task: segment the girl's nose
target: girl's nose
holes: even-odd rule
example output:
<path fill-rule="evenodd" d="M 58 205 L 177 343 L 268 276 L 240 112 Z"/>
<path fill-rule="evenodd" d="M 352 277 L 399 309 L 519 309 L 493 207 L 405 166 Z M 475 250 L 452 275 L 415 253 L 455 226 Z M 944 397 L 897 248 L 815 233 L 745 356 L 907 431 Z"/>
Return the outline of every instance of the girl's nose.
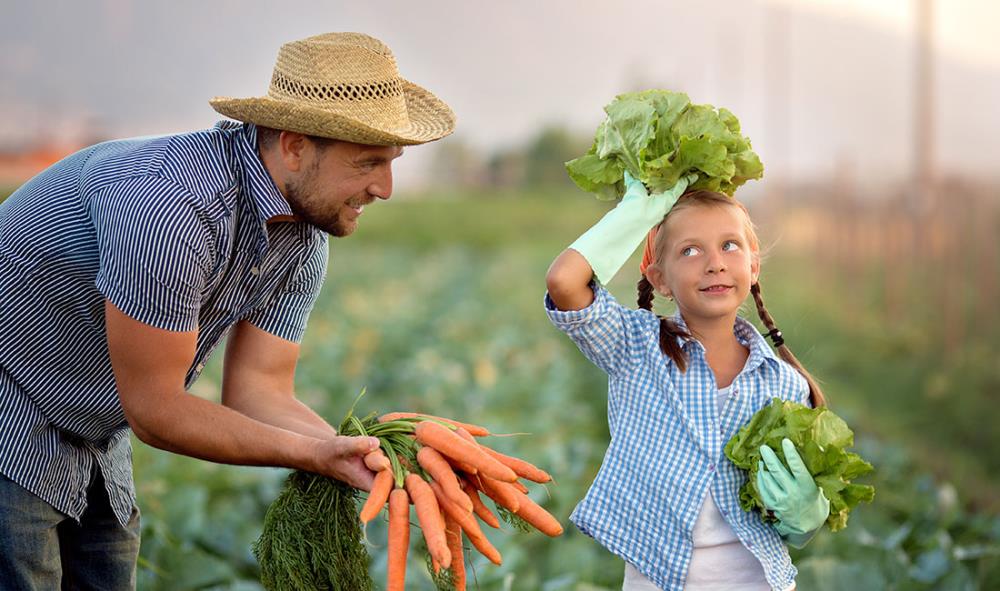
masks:
<path fill-rule="evenodd" d="M 711 273 L 718 273 L 726 270 L 725 262 L 720 253 L 711 253 L 707 263 L 706 272 Z"/>

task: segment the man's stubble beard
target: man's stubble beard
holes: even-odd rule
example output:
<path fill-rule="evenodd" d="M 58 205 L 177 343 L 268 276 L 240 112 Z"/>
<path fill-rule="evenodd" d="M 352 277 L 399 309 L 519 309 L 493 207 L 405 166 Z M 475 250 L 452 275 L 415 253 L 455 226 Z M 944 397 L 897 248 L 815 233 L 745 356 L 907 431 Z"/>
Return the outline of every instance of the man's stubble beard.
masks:
<path fill-rule="evenodd" d="M 343 237 L 353 233 L 355 228 L 344 223 L 339 214 L 339 208 L 331 213 L 323 210 L 316 197 L 319 193 L 317 180 L 318 174 L 318 160 L 313 164 L 300 181 L 296 182 L 289 182 L 286 186 L 286 199 L 293 213 L 302 221 L 306 222 L 335 237 Z"/>

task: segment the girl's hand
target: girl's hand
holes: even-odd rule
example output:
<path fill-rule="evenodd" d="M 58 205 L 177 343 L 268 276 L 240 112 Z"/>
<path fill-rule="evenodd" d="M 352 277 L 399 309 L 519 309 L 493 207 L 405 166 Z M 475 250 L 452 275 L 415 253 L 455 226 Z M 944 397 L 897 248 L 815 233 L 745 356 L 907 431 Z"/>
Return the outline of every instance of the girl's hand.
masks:
<path fill-rule="evenodd" d="M 680 179 L 674 186 L 662 193 L 649 195 L 643 183 L 625 172 L 626 191 L 620 203 L 569 247 L 585 257 L 600 282 L 606 284 L 618 271 L 645 238 L 650 229 L 659 224 L 690 183 L 697 180 L 697 174 L 693 173 Z"/>
<path fill-rule="evenodd" d="M 809 473 L 794 445 L 789 439 L 785 438 L 782 442 L 782 447 L 790 472 L 785 467 L 771 448 L 765 445 L 760 448 L 764 463 L 758 466 L 757 485 L 763 502 L 778 518 L 779 522 L 775 527 L 781 535 L 804 534 L 816 530 L 823 525 L 829 515 L 830 503 Z"/>
<path fill-rule="evenodd" d="M 648 234 L 649 230 L 661 221 L 689 184 L 697 180 L 697 174 L 692 173 L 680 179 L 675 186 L 663 193 L 649 195 L 643 183 L 625 172 L 626 193 L 619 204 L 579 238 L 554 261 L 546 276 L 547 289 L 556 307 L 560 310 L 579 310 L 589 306 L 593 299 L 593 292 L 589 285 L 594 275 L 602 283 L 607 283 L 618 271 Z"/>

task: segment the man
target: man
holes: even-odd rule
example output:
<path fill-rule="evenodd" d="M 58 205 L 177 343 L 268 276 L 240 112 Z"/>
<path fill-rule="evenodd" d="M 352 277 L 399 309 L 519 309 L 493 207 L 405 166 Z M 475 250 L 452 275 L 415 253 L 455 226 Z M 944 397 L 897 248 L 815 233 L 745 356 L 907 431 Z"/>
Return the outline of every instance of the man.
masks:
<path fill-rule="evenodd" d="M 360 34 L 335 32 L 289 43 L 280 49 L 267 97 L 211 100 L 214 109 L 239 121 L 188 134 L 102 143 L 72 155 L 32 179 L 0 206 L 0 586 L 4 589 L 133 588 L 139 541 L 139 516 L 132 479 L 129 426 L 143 442 L 173 452 L 222 463 L 286 467 L 318 472 L 368 491 L 375 470 L 387 461 L 374 438 L 337 436 L 335 430 L 294 396 L 293 374 L 306 321 L 324 279 L 327 265 L 327 235 L 350 236 L 367 205 L 392 193 L 391 165 L 403 147 L 439 139 L 454 130 L 454 114 L 429 92 L 401 78 L 390 50 L 378 40 Z M 227 338 L 221 405 L 187 394 L 215 346 Z"/>

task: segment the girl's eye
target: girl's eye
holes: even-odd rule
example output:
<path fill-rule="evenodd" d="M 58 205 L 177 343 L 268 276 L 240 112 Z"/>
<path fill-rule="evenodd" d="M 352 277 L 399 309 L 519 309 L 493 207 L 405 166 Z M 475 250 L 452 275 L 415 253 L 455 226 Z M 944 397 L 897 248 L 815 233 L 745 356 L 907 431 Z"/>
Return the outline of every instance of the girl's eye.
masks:
<path fill-rule="evenodd" d="M 693 246 L 689 246 L 682 249 L 681 254 L 683 256 L 692 256 L 698 252 L 698 248 Z"/>
<path fill-rule="evenodd" d="M 735 250 L 739 249 L 739 243 L 735 241 L 731 240 L 727 241 L 723 244 L 723 250 Z M 726 248 L 730 245 L 732 245 L 732 248 Z"/>

